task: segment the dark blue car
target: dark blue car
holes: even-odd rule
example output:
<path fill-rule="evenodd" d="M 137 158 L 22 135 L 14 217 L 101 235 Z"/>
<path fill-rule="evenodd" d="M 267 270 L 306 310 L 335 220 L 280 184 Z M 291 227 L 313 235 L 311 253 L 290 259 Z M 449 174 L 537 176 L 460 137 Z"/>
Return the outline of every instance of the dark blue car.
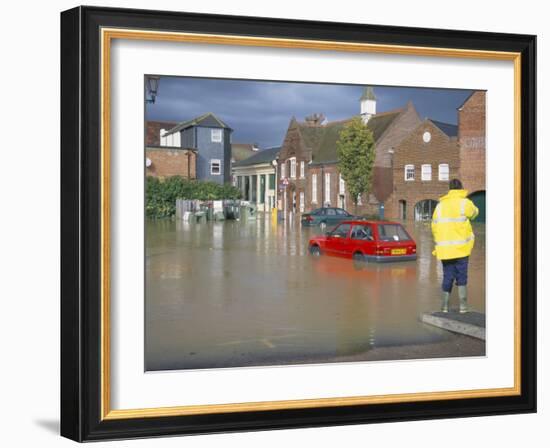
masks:
<path fill-rule="evenodd" d="M 301 222 L 303 226 L 318 226 L 322 229 L 334 226 L 345 220 L 361 219 L 360 217 L 356 217 L 341 208 L 329 207 L 322 207 L 324 208 L 319 208 L 307 213 L 302 214 Z"/>

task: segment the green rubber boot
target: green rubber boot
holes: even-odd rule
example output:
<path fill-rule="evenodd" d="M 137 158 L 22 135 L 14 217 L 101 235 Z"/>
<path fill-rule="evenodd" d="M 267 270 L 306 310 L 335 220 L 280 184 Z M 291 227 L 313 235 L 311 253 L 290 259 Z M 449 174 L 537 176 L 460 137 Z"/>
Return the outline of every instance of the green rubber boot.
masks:
<path fill-rule="evenodd" d="M 449 311 L 449 303 L 450 293 L 445 291 L 442 293 L 441 306 L 441 312 L 446 313 L 450 312 Z"/>
<path fill-rule="evenodd" d="M 460 303 L 460 307 L 459 309 L 460 313 L 467 313 L 469 310 L 467 304 L 467 288 L 464 284 L 464 286 L 458 286 L 458 292 Z"/>

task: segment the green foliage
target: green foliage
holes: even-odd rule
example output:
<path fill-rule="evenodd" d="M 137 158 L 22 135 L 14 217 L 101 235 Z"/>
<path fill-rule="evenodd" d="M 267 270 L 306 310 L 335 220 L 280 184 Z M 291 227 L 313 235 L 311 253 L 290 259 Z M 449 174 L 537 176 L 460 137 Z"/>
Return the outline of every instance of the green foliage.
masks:
<path fill-rule="evenodd" d="M 346 184 L 346 187 L 354 201 L 357 206 L 358 195 L 371 191 L 374 164 L 375 158 L 375 151 L 374 138 L 372 132 L 362 121 L 361 117 L 356 117 L 343 127 L 337 142 L 338 165 L 339 170 Z"/>
<path fill-rule="evenodd" d="M 146 180 L 145 197 L 146 195 L 145 208 L 146 216 L 153 218 L 164 218 L 174 216 L 176 211 L 176 199 L 183 199 L 214 200 L 231 199 L 239 199 L 241 195 L 240 191 L 235 187 L 229 184 L 222 185 L 212 182 L 193 180 L 188 180 L 180 176 L 174 176 L 161 179 L 147 175 Z"/>

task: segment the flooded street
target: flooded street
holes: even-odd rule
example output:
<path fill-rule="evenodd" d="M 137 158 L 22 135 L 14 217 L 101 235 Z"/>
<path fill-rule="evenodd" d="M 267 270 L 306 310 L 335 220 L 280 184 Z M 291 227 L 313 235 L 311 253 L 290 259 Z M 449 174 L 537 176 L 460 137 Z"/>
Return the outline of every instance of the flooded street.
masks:
<path fill-rule="evenodd" d="M 351 260 L 323 256 L 317 261 L 306 252 L 309 237 L 322 232 L 317 228 L 302 228 L 297 224 L 281 222 L 276 225 L 261 216 L 250 222 L 227 221 L 192 224 L 181 221 L 159 220 L 146 222 L 146 321 L 145 348 L 146 370 L 158 370 L 311 363 L 369 359 L 368 353 L 403 346 L 438 345 L 451 348 L 459 336 L 421 323 L 418 318 L 421 313 L 437 310 L 440 305 L 441 265 L 431 254 L 433 246 L 429 223 L 406 223 L 406 227 L 417 243 L 418 258 L 416 262 L 369 264 L 358 271 Z M 476 311 L 485 312 L 485 224 L 473 224 L 477 243 L 470 259 L 469 280 L 469 305 Z M 456 287 L 452 295 L 452 308 L 458 304 Z M 458 356 L 452 351 L 437 356 Z"/>

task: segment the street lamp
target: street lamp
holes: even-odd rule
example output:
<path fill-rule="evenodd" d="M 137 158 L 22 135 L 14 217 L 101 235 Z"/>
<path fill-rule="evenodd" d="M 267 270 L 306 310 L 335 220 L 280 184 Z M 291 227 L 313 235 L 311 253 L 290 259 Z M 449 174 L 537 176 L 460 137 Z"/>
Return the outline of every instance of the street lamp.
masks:
<path fill-rule="evenodd" d="M 147 76 L 146 81 L 146 97 L 145 99 L 146 103 L 150 103 L 154 104 L 158 90 L 159 83 L 160 81 L 160 77 L 158 76 Z"/>

